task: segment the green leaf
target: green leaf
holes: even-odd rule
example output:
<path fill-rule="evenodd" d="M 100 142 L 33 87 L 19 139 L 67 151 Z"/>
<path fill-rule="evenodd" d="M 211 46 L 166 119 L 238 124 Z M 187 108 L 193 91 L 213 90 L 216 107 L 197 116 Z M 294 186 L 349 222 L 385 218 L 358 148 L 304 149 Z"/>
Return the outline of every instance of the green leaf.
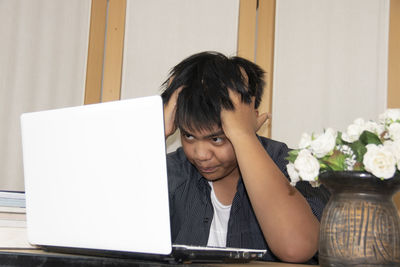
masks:
<path fill-rule="evenodd" d="M 332 171 L 332 167 L 331 169 L 325 162 L 321 161 L 320 162 L 320 172 L 325 171 Z"/>
<path fill-rule="evenodd" d="M 315 138 L 315 134 L 314 131 L 311 135 L 311 140 L 315 140 L 316 136 Z"/>
<path fill-rule="evenodd" d="M 294 162 L 296 159 L 299 153 L 299 150 L 295 149 L 296 150 L 292 150 L 288 152 L 288 156 L 286 158 L 289 162 L 294 163 Z"/>
<path fill-rule="evenodd" d="M 353 167 L 353 171 L 364 171 L 365 169 L 364 170 L 364 165 L 360 162 L 356 162 L 356 163 Z"/>
<path fill-rule="evenodd" d="M 346 143 L 342 140 L 342 132 L 338 131 L 337 134 L 336 141 L 336 145 L 342 145 Z"/>
<path fill-rule="evenodd" d="M 356 141 L 352 143 L 348 144 L 351 148 L 355 154 L 356 158 L 356 159 L 358 162 L 362 162 L 363 161 L 363 157 L 367 150 L 364 144 L 359 140 Z"/>
<path fill-rule="evenodd" d="M 337 150 L 334 150 L 333 154 L 330 156 L 325 157 L 322 159 L 321 160 L 325 165 L 329 166 L 330 169 L 334 171 L 341 171 L 345 169 L 345 163 L 346 155 Z"/>
<path fill-rule="evenodd" d="M 359 140 L 365 145 L 370 144 L 375 144 L 377 145 L 382 144 L 382 143 L 379 137 L 375 134 L 369 131 L 364 131 L 360 136 Z"/>

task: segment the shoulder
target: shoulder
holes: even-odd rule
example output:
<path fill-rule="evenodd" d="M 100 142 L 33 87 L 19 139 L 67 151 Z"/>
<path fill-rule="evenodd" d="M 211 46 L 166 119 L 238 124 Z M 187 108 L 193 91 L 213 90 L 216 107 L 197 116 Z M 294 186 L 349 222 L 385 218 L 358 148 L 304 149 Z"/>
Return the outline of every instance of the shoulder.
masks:
<path fill-rule="evenodd" d="M 175 165 L 179 166 L 187 161 L 187 159 L 183 151 L 182 147 L 178 147 L 176 151 L 168 153 L 167 156 L 167 164 L 171 165 Z"/>
<path fill-rule="evenodd" d="M 286 158 L 290 149 L 288 147 L 285 143 L 270 139 L 262 136 L 258 136 L 258 138 L 265 149 L 271 157 L 274 160 L 278 158 Z"/>
<path fill-rule="evenodd" d="M 286 177 L 288 178 L 287 168 L 286 166 L 288 163 L 287 159 L 289 150 L 288 146 L 285 143 L 270 139 L 262 136 L 258 136 L 258 138 L 261 143 L 271 158 Z"/>
<path fill-rule="evenodd" d="M 174 191 L 179 187 L 188 181 L 193 174 L 193 167 L 186 157 L 183 151 L 182 146 L 175 151 L 167 154 L 167 162 L 168 180 L 170 192 Z"/>
<path fill-rule="evenodd" d="M 302 181 L 297 183 L 296 186 L 297 190 L 302 194 L 309 204 L 315 216 L 320 220 L 321 218 L 323 209 L 329 199 L 330 194 L 328 190 L 323 186 L 317 187 L 313 187 L 307 182 Z M 259 139 L 265 149 L 270 156 L 281 170 L 285 176 L 289 179 L 286 166 L 288 162 L 286 158 L 287 158 L 290 148 L 284 143 L 267 138 L 259 136 Z"/>

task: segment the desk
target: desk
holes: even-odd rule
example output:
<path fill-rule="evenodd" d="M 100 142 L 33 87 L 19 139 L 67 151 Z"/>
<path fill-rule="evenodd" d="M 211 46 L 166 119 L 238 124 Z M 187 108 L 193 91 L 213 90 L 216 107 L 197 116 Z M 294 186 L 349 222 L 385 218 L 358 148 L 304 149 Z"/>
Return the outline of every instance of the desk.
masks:
<path fill-rule="evenodd" d="M 40 250 L 12 250 L 0 249 L 0 266 L 32 266 L 61 267 L 65 266 L 84 267 L 132 267 L 136 266 L 145 267 L 153 266 L 166 267 L 164 266 L 173 267 L 179 266 L 181 267 L 186 266 L 197 267 L 201 266 L 214 267 L 264 267 L 262 266 L 271 267 L 310 267 L 316 265 L 289 264 L 287 263 L 261 262 L 252 262 L 244 264 L 172 264 L 157 262 L 145 261 L 130 259 L 125 259 L 102 257 L 88 256 L 84 255 L 66 254 L 47 252 Z"/>

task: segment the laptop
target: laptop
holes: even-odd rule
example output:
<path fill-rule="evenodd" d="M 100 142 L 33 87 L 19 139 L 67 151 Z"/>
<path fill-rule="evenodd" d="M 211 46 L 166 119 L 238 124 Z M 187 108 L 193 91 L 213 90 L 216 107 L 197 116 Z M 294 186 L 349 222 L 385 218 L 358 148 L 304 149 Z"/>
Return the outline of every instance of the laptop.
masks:
<path fill-rule="evenodd" d="M 216 261 L 227 262 L 260 259 L 267 251 L 226 248 L 209 248 L 173 245 L 171 241 L 166 156 L 162 100 L 159 95 L 140 98 L 21 114 L 21 122 L 28 239 L 30 243 L 52 251 L 100 255 L 104 256 L 141 258 L 179 262 Z"/>

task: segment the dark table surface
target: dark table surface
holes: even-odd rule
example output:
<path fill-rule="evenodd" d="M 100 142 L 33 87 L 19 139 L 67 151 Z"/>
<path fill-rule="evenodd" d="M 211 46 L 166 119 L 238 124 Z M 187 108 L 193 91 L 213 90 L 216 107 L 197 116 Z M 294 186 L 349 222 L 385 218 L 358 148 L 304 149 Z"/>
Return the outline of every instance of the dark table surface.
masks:
<path fill-rule="evenodd" d="M 206 266 L 222 266 L 226 267 L 231 266 L 239 267 L 262 266 L 290 267 L 301 266 L 305 267 L 310 265 L 267 262 L 253 262 L 241 264 L 195 264 L 181 264 L 133 259 L 128 259 L 105 257 L 92 256 L 73 254 L 69 254 L 49 252 L 37 249 L 28 250 L 6 249 L 0 249 L 0 266 L 39 266 L 47 267 L 51 266 L 58 267 L 68 266 L 87 267 L 93 266 L 100 267 L 124 267 L 141 266 L 145 267 L 154 266 Z"/>

